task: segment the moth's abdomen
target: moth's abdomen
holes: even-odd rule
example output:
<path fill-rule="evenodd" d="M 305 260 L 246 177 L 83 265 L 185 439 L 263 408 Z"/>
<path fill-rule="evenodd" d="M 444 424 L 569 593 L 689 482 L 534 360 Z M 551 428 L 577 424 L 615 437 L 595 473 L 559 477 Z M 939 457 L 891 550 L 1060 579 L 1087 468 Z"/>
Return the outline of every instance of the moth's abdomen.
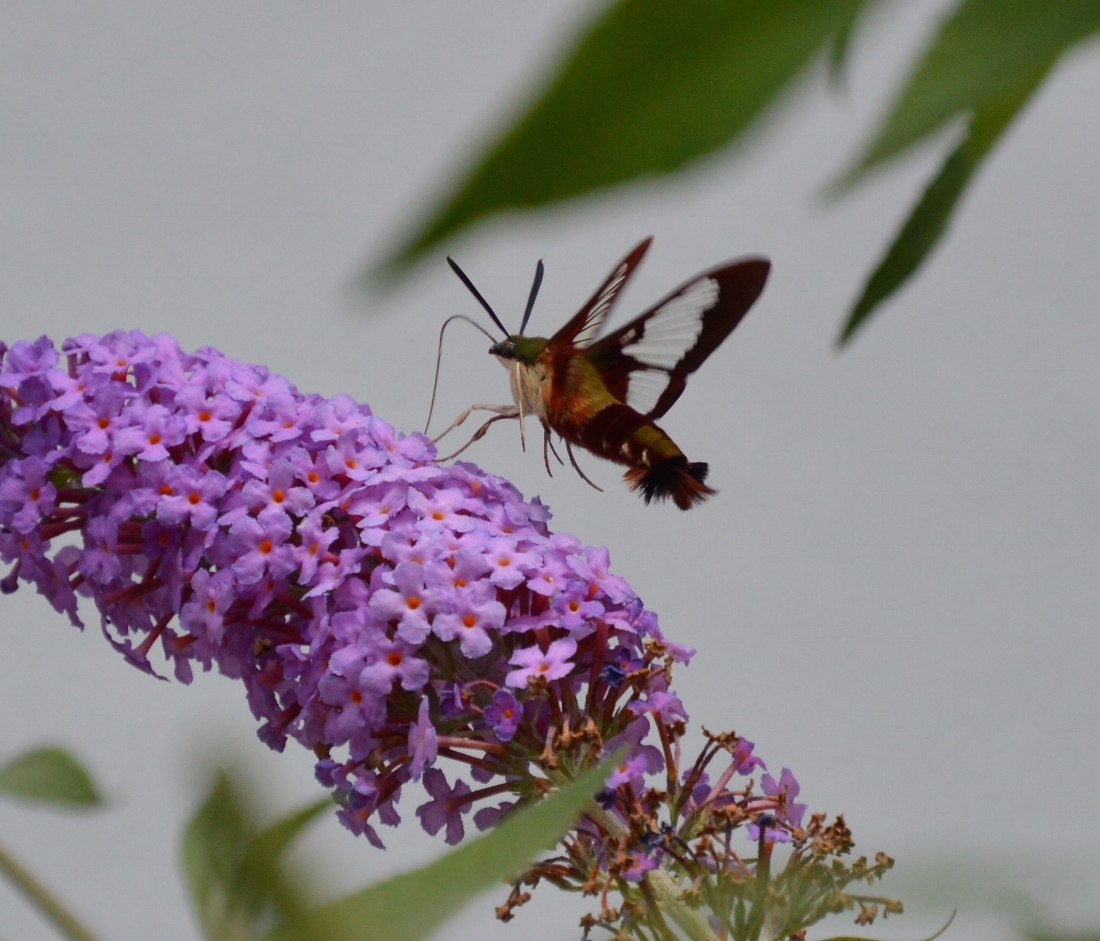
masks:
<path fill-rule="evenodd" d="M 625 404 L 615 403 L 602 409 L 580 428 L 562 428 L 558 430 L 566 438 L 599 456 L 630 468 L 623 477 L 632 489 L 640 489 L 645 501 L 671 499 L 680 508 L 686 510 L 716 492 L 704 484 L 708 469 L 706 463 L 691 463 L 675 443 L 658 425 Z"/>

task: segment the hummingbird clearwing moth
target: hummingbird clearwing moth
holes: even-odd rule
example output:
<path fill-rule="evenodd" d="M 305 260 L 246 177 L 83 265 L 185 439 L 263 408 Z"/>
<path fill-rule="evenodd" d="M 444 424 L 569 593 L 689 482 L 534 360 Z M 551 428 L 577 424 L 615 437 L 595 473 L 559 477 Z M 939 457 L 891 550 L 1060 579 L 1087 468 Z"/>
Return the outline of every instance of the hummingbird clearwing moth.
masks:
<path fill-rule="evenodd" d="M 519 332 L 511 335 L 462 269 L 449 256 L 447 262 L 505 336 L 488 350 L 508 369 L 514 405 L 473 405 L 434 441 L 462 423 L 474 410 L 496 412 L 453 457 L 484 435 L 493 422 L 518 418 L 523 439 L 523 418 L 530 413 L 538 417 L 544 431 L 544 460 L 549 473 L 549 450 L 560 461 L 551 439 L 552 431 L 564 441 L 573 467 L 591 485 L 575 461 L 573 445 L 628 468 L 623 477 L 632 490 L 640 490 L 645 502 L 670 499 L 684 511 L 716 493 L 705 484 L 709 465 L 690 461 L 657 423 L 683 393 L 688 379 L 735 328 L 762 292 L 771 266 L 767 259 L 755 256 L 723 264 L 695 276 L 632 321 L 601 338 L 599 334 L 617 298 L 653 241 L 646 237 L 613 270 L 588 301 L 552 338 L 524 335 L 543 276 L 543 263 L 539 261 Z"/>

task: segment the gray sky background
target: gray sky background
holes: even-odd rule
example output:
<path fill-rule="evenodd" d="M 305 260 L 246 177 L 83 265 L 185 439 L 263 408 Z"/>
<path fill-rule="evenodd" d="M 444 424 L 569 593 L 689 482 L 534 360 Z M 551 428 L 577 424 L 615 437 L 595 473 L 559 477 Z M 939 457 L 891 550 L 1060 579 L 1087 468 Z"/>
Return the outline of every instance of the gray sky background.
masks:
<path fill-rule="evenodd" d="M 496 428 L 470 457 L 551 504 L 554 527 L 611 549 L 613 567 L 641 593 L 669 635 L 701 651 L 677 684 L 695 722 L 748 735 L 773 769 L 794 768 L 811 808 L 845 813 L 863 851 L 887 850 L 914 874 L 920 858 L 970 854 L 1024 870 L 1036 857 L 1069 866 L 1100 839 L 1097 610 L 1100 599 L 1100 348 L 1096 105 L 1100 60 L 1093 50 L 1065 62 L 1007 137 L 969 194 L 950 236 L 917 280 L 839 357 L 831 348 L 842 314 L 942 154 L 943 139 L 831 207 L 815 197 L 864 139 L 945 3 L 898 2 L 858 39 L 847 94 L 829 94 L 816 74 L 742 152 L 717 156 L 669 186 L 635 186 L 574 208 L 492 224 L 451 249 L 507 322 L 517 321 L 537 258 L 548 267 L 532 328 L 549 334 L 570 316 L 623 253 L 647 233 L 657 241 L 616 312 L 621 322 L 700 269 L 743 253 L 769 254 L 775 273 L 758 306 L 699 374 L 664 424 L 693 460 L 709 460 L 720 497 L 690 513 L 643 506 L 610 466 L 581 458 L 603 495 L 565 471 L 547 480 L 538 451 L 521 454 L 515 428 Z M 423 427 L 440 322 L 449 314 L 479 312 L 439 257 L 398 293 L 354 306 L 343 289 L 364 257 L 377 257 L 481 135 L 530 84 L 589 5 L 580 1 L 53 3 L 0 3 L 0 315 L 4 340 L 138 327 L 269 366 L 307 391 L 353 394 L 401 429 Z M 80 819 L 0 805 L 0 838 L 68 897 L 105 939 L 196 939 L 174 859 L 179 830 L 204 785 L 200 764 L 222 749 L 246 758 L 279 808 L 316 797 L 311 755 L 293 744 L 279 757 L 259 745 L 240 685 L 208 674 L 189 687 L 155 682 L 123 663 L 92 627 L 81 635 L 26 589 L 3 600 L 0 756 L 46 740 L 66 743 L 88 761 L 116 802 L 109 812 Z M 443 846 L 418 832 L 410 791 L 385 855 L 328 821 L 307 841 L 312 868 L 333 893 L 432 857 Z M 445 353 L 439 414 L 447 420 L 471 401 L 507 401 L 507 380 L 478 333 L 456 329 Z M 508 927 L 495 925 L 487 897 L 439 937 L 575 938 L 577 909 L 548 889 Z M 0 885 L 0 938 L 43 941 L 54 936 Z M 890 937 L 917 938 L 956 906 L 949 900 L 878 928 Z M 1100 919 L 1086 882 L 1055 886 L 1051 900 L 1076 917 Z M 965 906 L 952 938 L 998 938 L 999 926 Z"/>

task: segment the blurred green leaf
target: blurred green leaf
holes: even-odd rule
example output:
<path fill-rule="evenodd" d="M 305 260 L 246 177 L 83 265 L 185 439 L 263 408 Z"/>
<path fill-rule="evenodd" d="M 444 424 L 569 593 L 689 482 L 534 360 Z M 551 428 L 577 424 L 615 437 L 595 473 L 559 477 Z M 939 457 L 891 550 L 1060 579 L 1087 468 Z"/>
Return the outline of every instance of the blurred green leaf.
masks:
<path fill-rule="evenodd" d="M 958 202 L 979 166 L 1067 48 L 1100 30 L 1100 4 L 1093 0 L 966 0 L 942 27 L 866 153 L 840 185 L 843 190 L 864 177 L 870 169 L 904 151 L 953 120 L 965 118 L 968 123 L 965 138 L 949 156 L 902 227 L 853 306 L 837 343 L 843 347 L 876 308 L 915 272 L 942 236 Z"/>
<path fill-rule="evenodd" d="M 846 21 L 842 22 L 833 35 L 829 44 L 828 74 L 830 83 L 837 90 L 845 85 L 845 77 L 852 41 L 859 21 L 869 10 L 877 0 L 867 0 L 867 2 L 854 7 Z"/>
<path fill-rule="evenodd" d="M 60 898 L 4 848 L 0 845 L 0 879 L 4 880 L 31 905 L 57 928 L 58 932 L 70 941 L 96 941 L 95 936 L 63 902 Z"/>
<path fill-rule="evenodd" d="M 181 847 L 182 863 L 198 920 L 205 936 L 212 939 L 249 938 L 247 912 L 234 904 L 232 893 L 238 867 L 254 831 L 227 775 L 221 773 L 213 789 L 186 828 Z"/>
<path fill-rule="evenodd" d="M 470 842 L 426 867 L 391 879 L 317 909 L 306 921 L 316 937 L 331 941 L 367 941 L 372 938 L 387 941 L 413 941 L 427 936 L 478 894 L 518 874 L 537 853 L 554 845 L 576 818 L 609 773 L 615 758 L 581 775 L 575 782 L 533 807 L 518 812 L 485 835 Z M 289 941 L 290 933 L 278 928 L 265 941 Z"/>
<path fill-rule="evenodd" d="M 277 917 L 296 930 L 287 937 L 304 937 L 296 922 L 306 907 L 304 895 L 295 878 L 286 871 L 285 850 L 310 822 L 333 804 L 328 797 L 295 812 L 260 831 L 229 776 L 222 771 L 213 788 L 185 830 L 181 848 L 183 866 L 198 920 L 205 936 L 213 941 L 242 941 L 259 937 Z"/>
<path fill-rule="evenodd" d="M 1007 103 L 1026 99 L 1057 59 L 1071 46 L 1100 30 L 1100 4 L 1093 0 L 966 0 L 946 19 L 849 179 L 858 179 L 872 167 L 904 151 L 958 117 L 1004 111 Z"/>
<path fill-rule="evenodd" d="M 43 747 L 22 754 L 0 768 L 0 792 L 16 798 L 71 807 L 86 807 L 101 806 L 104 802 L 97 790 L 88 771 L 66 750 L 55 747 Z"/>
<path fill-rule="evenodd" d="M 947 227 L 954 210 L 966 187 L 983 160 L 1030 94 L 1030 88 L 1015 102 L 1010 102 L 1003 110 L 975 115 L 961 144 L 950 154 L 938 174 L 929 185 L 870 277 L 850 313 L 838 339 L 838 346 L 845 345 L 881 303 L 907 281 L 933 249 Z"/>
<path fill-rule="evenodd" d="M 542 94 L 479 160 L 465 179 L 383 266 L 380 273 L 394 275 L 442 240 L 482 218 L 504 210 L 540 206 L 650 174 L 668 173 L 727 144 L 742 134 L 837 33 L 847 31 L 867 0 L 620 0 L 610 6 L 562 57 L 560 68 Z"/>
<path fill-rule="evenodd" d="M 283 858 L 291 843 L 321 814 L 335 809 L 331 797 L 326 797 L 285 817 L 259 833 L 247 844 L 237 877 L 237 887 L 242 898 L 249 901 L 258 911 L 269 899 L 286 922 L 296 923 L 304 912 L 303 893 L 296 890 L 288 876 Z"/>

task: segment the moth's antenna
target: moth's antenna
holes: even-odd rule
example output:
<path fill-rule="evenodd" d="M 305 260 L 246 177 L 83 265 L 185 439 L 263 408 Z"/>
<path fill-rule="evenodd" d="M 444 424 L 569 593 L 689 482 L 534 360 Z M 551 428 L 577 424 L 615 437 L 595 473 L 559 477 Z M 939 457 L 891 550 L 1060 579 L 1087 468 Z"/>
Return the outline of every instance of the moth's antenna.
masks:
<path fill-rule="evenodd" d="M 467 288 L 479 302 L 489 315 L 507 339 L 509 333 L 488 303 L 476 288 L 468 277 L 451 257 L 447 256 L 447 261 L 451 268 Z"/>
<path fill-rule="evenodd" d="M 534 280 L 532 285 L 520 329 L 519 334 L 523 334 L 531 315 L 536 298 L 543 279 L 544 271 L 544 265 L 542 260 L 540 259 L 537 264 Z"/>
<path fill-rule="evenodd" d="M 427 432 L 434 409 L 441 363 L 442 345 L 444 333 L 448 325 L 456 319 L 466 321 L 487 336 L 491 341 L 496 342 L 495 338 L 478 323 L 465 315 L 453 315 L 444 321 L 440 331 L 433 387 L 429 412 L 425 427 L 424 434 Z"/>

